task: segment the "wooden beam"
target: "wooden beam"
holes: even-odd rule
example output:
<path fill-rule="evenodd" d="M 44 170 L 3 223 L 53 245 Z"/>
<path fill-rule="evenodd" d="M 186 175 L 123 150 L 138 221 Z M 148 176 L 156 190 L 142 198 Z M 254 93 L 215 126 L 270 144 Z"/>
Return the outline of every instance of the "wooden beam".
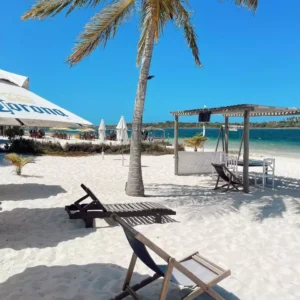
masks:
<path fill-rule="evenodd" d="M 245 110 L 244 115 L 244 144 L 243 163 L 243 190 L 245 193 L 249 193 L 249 140 L 250 120 L 250 112 L 249 110 Z"/>
<path fill-rule="evenodd" d="M 225 153 L 228 154 L 228 145 L 229 129 L 229 117 L 227 116 L 225 116 Z"/>
<path fill-rule="evenodd" d="M 178 175 L 178 159 L 179 161 L 178 152 L 178 122 L 179 118 L 176 114 L 175 116 L 174 129 L 174 165 L 174 174 L 177 175 Z"/>

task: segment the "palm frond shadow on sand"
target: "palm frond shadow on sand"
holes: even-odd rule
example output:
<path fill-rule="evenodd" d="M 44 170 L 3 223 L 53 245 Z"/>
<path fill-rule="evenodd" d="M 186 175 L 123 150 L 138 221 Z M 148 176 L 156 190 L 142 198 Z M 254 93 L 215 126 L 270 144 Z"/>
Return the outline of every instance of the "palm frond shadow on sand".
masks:
<path fill-rule="evenodd" d="M 229 192 L 225 193 L 219 190 L 213 190 L 214 184 L 211 180 L 209 187 L 205 186 L 196 186 L 169 184 L 151 184 L 147 186 L 147 191 L 154 197 L 165 198 L 160 202 L 174 209 L 181 208 L 190 211 L 190 216 L 200 218 L 205 211 L 205 215 L 212 214 L 210 215 L 219 216 L 230 213 L 236 213 L 242 209 L 249 209 L 253 217 L 253 221 L 261 222 L 266 219 L 279 217 L 282 218 L 284 213 L 288 211 L 294 214 L 300 214 L 300 180 L 294 178 L 276 177 L 276 189 L 267 188 L 263 191 L 258 188 L 254 189 L 252 193 L 246 194 L 239 192 Z"/>
<path fill-rule="evenodd" d="M 107 263 L 101 263 L 97 264 L 77 265 L 55 266 L 50 267 L 42 265 L 25 269 L 24 271 L 9 278 L 0 284 L 0 299 L 9 299 L 13 293 L 14 299 L 41 299 L 46 293 L 54 299 L 65 299 L 69 295 L 76 295 L 75 299 L 89 299 L 93 300 L 100 299 L 109 299 L 113 297 L 121 291 L 124 278 L 127 270 L 115 264 Z M 162 284 L 161 278 L 137 292 L 143 300 L 147 300 L 158 299 Z M 167 299 L 170 300 L 179 300 L 190 291 L 184 290 L 180 290 L 178 286 L 170 284 Z M 238 297 L 219 286 L 213 288 L 227 300 L 239 300 Z M 133 284 L 137 283 L 145 279 L 147 276 L 134 272 L 132 279 Z M 200 300 L 211 300 L 212 298 L 207 295 L 202 295 L 195 299 Z"/>

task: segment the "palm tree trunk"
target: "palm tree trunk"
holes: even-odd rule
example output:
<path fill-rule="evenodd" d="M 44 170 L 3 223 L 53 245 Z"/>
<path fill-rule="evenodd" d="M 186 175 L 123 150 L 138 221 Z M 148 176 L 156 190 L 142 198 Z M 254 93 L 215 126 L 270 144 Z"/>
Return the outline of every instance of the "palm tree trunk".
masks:
<path fill-rule="evenodd" d="M 128 181 L 126 185 L 126 194 L 130 196 L 144 196 L 144 188 L 142 175 L 141 160 L 141 145 L 142 137 L 141 133 L 142 127 L 142 122 L 144 107 L 147 84 L 150 66 L 154 45 L 154 33 L 150 30 L 146 39 L 144 52 L 141 64 L 140 74 L 138 84 L 135 103 L 132 124 L 132 129 L 130 151 L 130 161 L 129 170 Z"/>

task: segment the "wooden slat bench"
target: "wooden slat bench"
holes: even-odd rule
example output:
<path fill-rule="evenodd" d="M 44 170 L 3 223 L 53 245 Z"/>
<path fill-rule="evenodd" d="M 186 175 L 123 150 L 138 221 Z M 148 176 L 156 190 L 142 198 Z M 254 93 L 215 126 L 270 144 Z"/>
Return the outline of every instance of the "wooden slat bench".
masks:
<path fill-rule="evenodd" d="M 172 210 L 167 208 L 160 204 L 152 202 L 126 203 L 108 204 L 102 204 L 98 198 L 83 184 L 81 186 L 87 194 L 75 202 L 71 205 L 65 207 L 70 219 L 82 219 L 85 223 L 87 229 L 93 227 L 94 219 L 99 218 L 101 219 L 110 218 L 113 213 L 119 214 L 117 215 L 122 218 L 141 217 L 155 217 L 155 222 L 160 223 L 162 222 L 162 216 L 169 215 L 176 215 L 176 212 Z M 93 200 L 88 203 L 80 203 L 89 197 Z"/>

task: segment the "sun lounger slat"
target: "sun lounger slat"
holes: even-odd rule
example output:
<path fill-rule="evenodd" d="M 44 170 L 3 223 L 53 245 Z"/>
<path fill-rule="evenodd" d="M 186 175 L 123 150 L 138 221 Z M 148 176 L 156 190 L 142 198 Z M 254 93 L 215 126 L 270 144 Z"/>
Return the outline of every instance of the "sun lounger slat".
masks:
<path fill-rule="evenodd" d="M 154 204 L 147 202 L 143 203 L 150 209 L 153 209 L 151 210 L 155 209 L 155 208 Z"/>
<path fill-rule="evenodd" d="M 126 209 L 125 211 L 121 204 L 114 204 L 114 205 L 118 212 L 122 212 L 126 211 Z"/>
<path fill-rule="evenodd" d="M 140 204 L 143 209 L 147 210 L 150 208 L 144 203 L 146 202 L 141 202 Z"/>
<path fill-rule="evenodd" d="M 76 201 L 72 204 L 65 207 L 66 212 L 68 213 L 70 219 L 81 219 L 85 221 L 87 227 L 92 227 L 93 221 L 96 218 L 104 219 L 105 218 L 110 218 L 113 213 L 117 213 L 120 217 L 125 218 L 134 218 L 136 225 L 143 220 L 139 217 L 143 217 L 149 221 L 154 220 L 159 223 L 161 222 L 161 217 L 164 215 L 176 215 L 176 212 L 165 207 L 159 204 L 150 202 L 126 203 L 106 204 L 102 204 L 98 198 L 85 186 L 81 185 L 87 194 Z M 89 196 L 92 200 L 91 202 L 81 203 L 80 202 L 88 198 Z"/>
<path fill-rule="evenodd" d="M 110 210 L 113 212 L 118 212 L 119 211 L 118 207 L 114 204 L 111 204 L 110 206 Z"/>
<path fill-rule="evenodd" d="M 143 204 L 147 209 L 151 210 L 153 208 L 146 202 L 143 203 Z"/>
<path fill-rule="evenodd" d="M 121 204 L 122 210 L 123 211 L 125 212 L 132 211 L 131 207 L 126 204 Z"/>
<path fill-rule="evenodd" d="M 136 203 L 131 203 L 131 204 L 134 208 L 136 211 L 141 211 L 142 210 L 140 205 Z"/>
<path fill-rule="evenodd" d="M 158 203 L 156 203 L 152 202 L 154 203 L 148 203 L 155 209 L 159 209 L 157 210 L 162 209 L 160 208 Z"/>
<path fill-rule="evenodd" d="M 121 204 L 121 206 L 124 212 L 125 211 L 130 211 L 130 208 L 125 204 Z"/>

